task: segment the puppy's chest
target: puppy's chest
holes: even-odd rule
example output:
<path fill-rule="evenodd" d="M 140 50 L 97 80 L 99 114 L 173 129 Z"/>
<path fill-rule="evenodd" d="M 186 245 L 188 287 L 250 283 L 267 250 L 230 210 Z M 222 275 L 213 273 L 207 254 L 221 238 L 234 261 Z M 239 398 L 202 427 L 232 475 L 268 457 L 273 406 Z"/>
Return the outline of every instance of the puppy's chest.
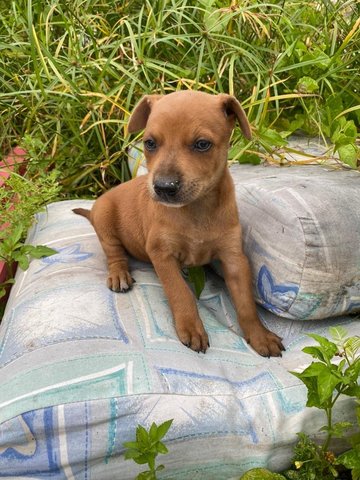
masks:
<path fill-rule="evenodd" d="M 212 239 L 210 240 L 200 236 L 188 237 L 184 235 L 177 243 L 176 247 L 175 254 L 182 266 L 195 266 L 204 265 L 210 262 L 215 257 L 217 249 L 216 246 L 216 240 Z"/>

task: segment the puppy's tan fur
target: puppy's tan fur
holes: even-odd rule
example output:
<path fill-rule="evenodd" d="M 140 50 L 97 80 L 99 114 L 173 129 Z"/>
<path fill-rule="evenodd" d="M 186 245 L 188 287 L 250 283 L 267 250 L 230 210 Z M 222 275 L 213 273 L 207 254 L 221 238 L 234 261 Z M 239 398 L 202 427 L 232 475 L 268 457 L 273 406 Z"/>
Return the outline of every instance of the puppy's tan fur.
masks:
<path fill-rule="evenodd" d="M 129 272 L 126 252 L 139 259 L 152 263 L 162 284 L 170 305 L 178 336 L 182 343 L 194 350 L 205 352 L 209 344 L 208 337 L 198 313 L 194 296 L 181 274 L 181 267 L 204 265 L 215 259 L 219 259 L 223 269 L 225 281 L 230 292 L 244 337 L 257 352 L 264 356 L 280 356 L 284 348 L 279 337 L 265 328 L 258 318 L 252 292 L 251 274 L 248 261 L 242 250 L 241 229 L 239 222 L 233 184 L 227 165 L 227 154 L 231 132 L 237 119 L 246 138 L 251 138 L 251 130 L 245 115 L 238 101 L 230 95 L 211 95 L 199 92 L 184 91 L 162 96 L 145 96 L 136 107 L 129 121 L 128 129 L 130 133 L 144 129 L 145 154 L 150 174 L 138 177 L 107 192 L 98 199 L 90 212 L 84 209 L 74 209 L 75 213 L 87 216 L 94 227 L 107 257 L 109 273 L 108 285 L 111 290 L 124 292 L 131 288 L 133 281 Z"/>

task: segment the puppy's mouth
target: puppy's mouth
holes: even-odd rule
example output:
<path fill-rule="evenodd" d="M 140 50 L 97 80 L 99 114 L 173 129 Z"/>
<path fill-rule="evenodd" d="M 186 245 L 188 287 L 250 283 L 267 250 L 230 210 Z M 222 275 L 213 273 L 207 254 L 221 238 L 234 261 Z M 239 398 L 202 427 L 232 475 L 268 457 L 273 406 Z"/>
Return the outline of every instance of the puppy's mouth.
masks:
<path fill-rule="evenodd" d="M 153 199 L 154 200 L 167 206 L 180 207 L 190 203 L 197 197 L 197 190 L 196 185 L 192 183 L 188 184 L 184 184 L 181 180 L 170 178 L 158 178 L 152 180 L 149 184 L 150 193 Z"/>

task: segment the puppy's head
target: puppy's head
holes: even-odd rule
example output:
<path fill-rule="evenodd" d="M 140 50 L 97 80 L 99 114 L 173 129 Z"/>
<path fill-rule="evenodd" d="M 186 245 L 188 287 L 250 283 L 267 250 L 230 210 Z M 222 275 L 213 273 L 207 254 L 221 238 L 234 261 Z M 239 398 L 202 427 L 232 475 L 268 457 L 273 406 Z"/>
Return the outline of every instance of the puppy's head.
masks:
<path fill-rule="evenodd" d="M 245 138 L 251 139 L 251 129 L 245 114 L 239 102 L 232 96 L 223 94 L 215 95 L 192 91 L 179 91 L 164 96 L 158 95 L 145 96 L 136 107 L 129 120 L 128 129 L 130 133 L 145 129 L 143 138 L 145 155 L 149 171 L 149 189 L 153 199 L 169 206 L 182 206 L 191 203 L 213 189 L 219 182 L 226 166 L 230 136 L 237 118 Z"/>

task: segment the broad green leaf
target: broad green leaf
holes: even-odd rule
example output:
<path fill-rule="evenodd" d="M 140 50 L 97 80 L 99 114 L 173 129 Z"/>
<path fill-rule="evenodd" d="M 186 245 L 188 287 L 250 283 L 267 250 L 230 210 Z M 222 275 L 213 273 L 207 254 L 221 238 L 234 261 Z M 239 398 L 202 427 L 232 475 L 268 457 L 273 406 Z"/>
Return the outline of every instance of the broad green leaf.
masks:
<path fill-rule="evenodd" d="M 330 95 L 326 99 L 326 103 L 325 101 L 327 111 L 331 121 L 335 119 L 337 115 L 340 115 L 344 108 L 343 105 L 342 97 L 338 93 Z"/>
<path fill-rule="evenodd" d="M 358 147 L 354 144 L 350 144 L 342 145 L 337 148 L 338 153 L 341 161 L 346 164 L 350 166 L 352 168 L 356 168 L 357 166 L 357 159 L 360 158 L 360 151 Z"/>
<path fill-rule="evenodd" d="M 274 473 L 266 469 L 262 468 L 255 468 L 250 470 L 244 474 L 240 477 L 240 480 L 286 480 L 284 476 L 280 474 L 276 473 Z"/>
<path fill-rule="evenodd" d="M 126 451 L 125 450 L 124 457 L 126 460 L 130 459 L 134 459 L 140 456 L 141 454 L 138 450 L 134 450 L 130 449 Z"/>
<path fill-rule="evenodd" d="M 305 353 L 310 355 L 314 358 L 316 358 L 322 361 L 325 361 L 323 353 L 321 347 L 313 346 L 308 346 L 310 347 L 305 347 L 301 350 Z"/>
<path fill-rule="evenodd" d="M 156 477 L 154 473 L 150 471 L 144 471 L 146 472 L 141 472 L 136 478 L 136 480 L 156 480 Z"/>
<path fill-rule="evenodd" d="M 171 419 L 167 421 L 158 426 L 157 432 L 158 440 L 162 439 L 166 434 L 172 425 L 173 419 Z"/>
<path fill-rule="evenodd" d="M 309 407 L 314 406 L 319 408 L 323 408 L 322 407 L 320 403 L 318 392 L 316 375 L 315 375 L 308 377 L 303 375 L 303 371 L 302 373 L 294 372 L 289 372 L 298 378 L 304 383 L 307 388 L 307 404 L 305 404 Z"/>
<path fill-rule="evenodd" d="M 342 454 L 337 458 L 336 463 L 344 466 L 349 469 L 352 469 L 357 468 L 360 473 L 360 446 L 359 444 L 358 448 L 352 449 Z"/>
<path fill-rule="evenodd" d="M 162 454 L 166 454 L 168 453 L 168 449 L 164 443 L 160 442 L 158 442 L 157 445 L 157 452 Z"/>
<path fill-rule="evenodd" d="M 12 232 L 8 238 L 8 242 L 9 241 L 11 245 L 15 246 L 20 240 L 23 234 L 24 230 L 24 229 L 23 225 L 19 224 L 20 225 L 16 225 L 13 229 Z"/>
<path fill-rule="evenodd" d="M 313 93 L 319 90 L 319 86 L 317 82 L 317 81 L 310 77 L 306 76 L 300 78 L 297 84 L 296 89 L 301 93 Z"/>
<path fill-rule="evenodd" d="M 188 276 L 189 282 L 193 285 L 195 292 L 196 297 L 199 298 L 205 286 L 205 273 L 204 268 L 200 266 L 201 267 L 189 267 L 188 270 Z"/>
<path fill-rule="evenodd" d="M 337 344 L 341 344 L 345 339 L 347 334 L 347 332 L 345 328 L 341 326 L 338 326 L 334 327 L 330 327 L 329 330 L 330 334 L 332 338 Z"/>
<path fill-rule="evenodd" d="M 337 149 L 342 145 L 355 144 L 357 136 L 357 129 L 354 122 L 351 120 L 346 120 L 343 116 L 341 118 L 333 123 L 332 128 L 331 141 L 336 145 Z"/>
<path fill-rule="evenodd" d="M 299 129 L 304 126 L 305 120 L 305 115 L 303 114 L 295 114 L 295 115 L 291 122 L 290 123 L 290 130 L 293 132 Z"/>
<path fill-rule="evenodd" d="M 324 363 L 316 362 L 312 362 L 303 372 L 299 373 L 295 372 L 294 374 L 299 378 L 314 377 L 318 377 L 324 370 L 328 368 Z"/>
<path fill-rule="evenodd" d="M 272 129 L 268 128 L 268 129 L 261 130 L 259 133 L 259 138 L 260 142 L 264 143 L 270 146 L 275 146 L 279 147 L 284 146 L 288 143 L 287 142 L 279 133 Z"/>
<path fill-rule="evenodd" d="M 142 444 L 146 444 L 148 443 L 149 435 L 145 428 L 143 426 L 139 425 L 138 426 L 136 430 L 136 439 L 138 443 Z"/>
<path fill-rule="evenodd" d="M 312 52 L 309 52 L 302 57 L 302 61 L 305 62 L 309 60 L 313 60 L 314 64 L 310 66 L 306 67 L 307 73 L 309 73 L 309 70 L 313 70 L 315 66 L 321 69 L 322 70 L 326 70 L 329 66 L 331 62 L 331 61 L 330 57 L 321 50 L 319 48 L 315 48 Z"/>
<path fill-rule="evenodd" d="M 228 20 L 221 10 L 216 8 L 216 0 L 201 0 L 200 2 L 204 7 L 204 24 L 208 32 L 214 33 L 219 32 L 223 32 L 226 27 Z"/>
<path fill-rule="evenodd" d="M 158 439 L 157 437 L 157 433 L 158 429 L 157 425 L 153 422 L 150 428 L 149 433 L 150 440 L 153 441 Z"/>
<path fill-rule="evenodd" d="M 149 463 L 150 459 L 148 455 L 146 454 L 141 454 L 133 458 L 133 459 L 137 464 L 141 464 L 140 465 Z"/>
<path fill-rule="evenodd" d="M 322 348 L 323 353 L 324 357 L 330 361 L 336 353 L 337 351 L 337 346 L 332 342 L 331 342 L 326 338 L 316 334 L 308 334 L 308 336 L 312 338 L 318 342 Z"/>
<path fill-rule="evenodd" d="M 253 153 L 247 153 L 247 152 L 243 154 L 238 158 L 238 162 L 241 164 L 245 164 L 248 163 L 252 164 L 257 165 L 261 163 L 261 158 L 257 155 Z"/>
<path fill-rule="evenodd" d="M 335 388 L 341 381 L 341 377 L 335 374 L 336 370 L 329 368 L 329 366 L 323 363 L 314 362 L 302 372 L 298 373 L 290 372 L 301 379 L 308 389 L 308 401 L 307 406 L 316 406 L 319 408 L 324 408 L 331 399 Z"/>
<path fill-rule="evenodd" d="M 352 385 L 345 389 L 342 393 L 345 395 L 357 398 L 360 398 L 360 385 Z"/>
<path fill-rule="evenodd" d="M 352 359 L 352 363 L 348 366 L 344 372 L 344 376 L 348 377 L 349 378 L 351 382 L 353 382 L 357 384 L 359 379 L 360 373 L 360 353 L 358 350 L 352 351 L 349 349 L 347 349 L 347 355 L 349 359 Z"/>
<path fill-rule="evenodd" d="M 328 367 L 324 365 L 323 371 L 319 374 L 317 378 L 318 388 L 319 400 L 321 404 L 325 404 L 329 400 L 331 400 L 335 387 L 341 383 L 341 378 L 333 374 L 329 371 Z"/>
<path fill-rule="evenodd" d="M 126 448 L 133 449 L 137 449 L 139 445 L 138 446 L 138 442 L 124 442 L 123 445 Z"/>
<path fill-rule="evenodd" d="M 22 252 L 15 252 L 13 256 L 14 260 L 19 263 L 18 264 L 23 271 L 27 270 L 29 266 L 29 261 L 26 255 L 21 253 Z"/>
<path fill-rule="evenodd" d="M 319 431 L 326 431 L 330 433 L 334 436 L 339 438 L 343 436 L 345 431 L 348 430 L 354 426 L 351 422 L 338 422 L 334 424 L 333 424 L 330 429 L 326 426 L 322 427 Z"/>
<path fill-rule="evenodd" d="M 31 247 L 28 252 L 31 256 L 38 259 L 44 257 L 51 256 L 58 253 L 57 251 L 51 248 L 44 246 L 38 245 L 40 246 L 28 246 L 26 247 Z"/>

